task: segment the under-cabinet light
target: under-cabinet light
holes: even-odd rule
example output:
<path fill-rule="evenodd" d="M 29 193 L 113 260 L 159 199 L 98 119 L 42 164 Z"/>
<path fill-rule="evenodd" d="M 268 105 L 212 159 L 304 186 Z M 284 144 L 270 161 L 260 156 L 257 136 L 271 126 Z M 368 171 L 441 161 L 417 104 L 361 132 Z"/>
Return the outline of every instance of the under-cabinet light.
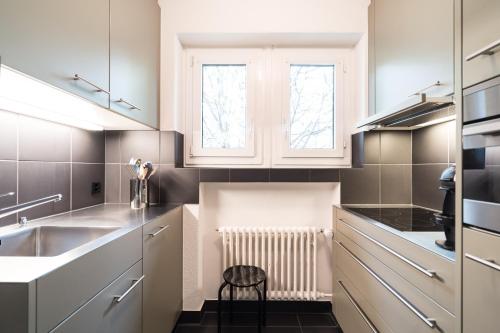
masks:
<path fill-rule="evenodd" d="M 0 110 L 7 111 L 83 129 L 95 131 L 101 131 L 105 129 L 152 129 L 144 125 L 120 115 L 91 102 L 10 68 L 4 65 L 0 65 Z"/>

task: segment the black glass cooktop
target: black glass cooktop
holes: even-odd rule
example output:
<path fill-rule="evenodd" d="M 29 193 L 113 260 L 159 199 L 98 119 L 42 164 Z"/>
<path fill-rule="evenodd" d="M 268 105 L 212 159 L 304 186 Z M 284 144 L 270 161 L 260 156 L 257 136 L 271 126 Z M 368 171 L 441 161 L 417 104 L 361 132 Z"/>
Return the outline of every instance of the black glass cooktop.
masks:
<path fill-rule="evenodd" d="M 349 207 L 348 210 L 362 215 L 377 221 L 400 231 L 443 231 L 443 226 L 436 224 L 434 217 L 435 212 L 420 208 L 357 208 Z"/>

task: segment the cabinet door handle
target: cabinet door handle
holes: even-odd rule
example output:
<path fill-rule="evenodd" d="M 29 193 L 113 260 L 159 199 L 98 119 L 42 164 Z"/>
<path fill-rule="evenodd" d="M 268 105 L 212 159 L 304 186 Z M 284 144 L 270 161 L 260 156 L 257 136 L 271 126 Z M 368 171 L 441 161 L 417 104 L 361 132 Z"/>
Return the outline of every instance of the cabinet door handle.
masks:
<path fill-rule="evenodd" d="M 149 233 L 148 235 L 152 237 L 154 237 L 158 235 L 162 232 L 168 229 L 169 227 L 169 225 L 165 225 L 167 226 L 159 227 L 161 228 L 157 231 L 153 233 Z"/>
<path fill-rule="evenodd" d="M 438 277 L 437 276 L 436 272 L 427 269 L 423 267 L 411 260 L 398 253 L 380 242 L 350 225 L 343 220 L 338 219 L 355 232 L 377 245 L 397 258 L 406 263 L 416 270 L 430 278 Z"/>
<path fill-rule="evenodd" d="M 141 110 L 141 109 L 132 104 L 128 102 L 122 98 L 119 99 L 114 102 L 117 103 L 122 103 L 128 105 L 131 110 Z"/>
<path fill-rule="evenodd" d="M 465 257 L 469 259 L 479 263 L 483 265 L 493 269 L 497 271 L 500 271 L 500 265 L 496 264 L 493 260 L 484 259 L 470 254 L 469 253 L 465 253 Z"/>
<path fill-rule="evenodd" d="M 386 289 L 396 298 L 429 327 L 432 328 L 437 328 L 437 323 L 435 319 L 429 318 L 405 298 L 397 291 L 380 277 L 370 268 L 359 259 L 359 258 L 340 242 L 337 242 L 347 253 L 373 277 Z"/>
<path fill-rule="evenodd" d="M 500 39 L 497 40 L 476 51 L 472 53 L 466 57 L 465 58 L 466 61 L 470 61 L 482 55 L 492 55 L 496 52 L 492 50 L 500 46 Z"/>
<path fill-rule="evenodd" d="M 373 333 L 380 333 L 377 329 L 356 301 L 352 296 L 345 286 L 342 281 L 339 280 L 338 283 L 341 287 L 346 295 L 348 299 L 352 304 L 360 315 L 361 315 L 363 319 L 370 328 Z"/>
<path fill-rule="evenodd" d="M 142 275 L 139 279 L 135 279 L 132 281 L 134 281 L 131 287 L 128 289 L 121 295 L 114 296 L 114 300 L 116 303 L 120 303 L 141 281 L 145 278 L 145 275 Z"/>
<path fill-rule="evenodd" d="M 426 87 L 421 89 L 409 96 L 409 97 L 421 95 L 423 94 L 423 92 L 433 87 L 440 86 L 444 85 L 439 81 L 436 81 L 436 82 Z"/>
<path fill-rule="evenodd" d="M 78 74 L 74 74 L 73 79 L 73 80 L 78 81 L 78 80 L 82 81 L 95 88 L 96 90 L 96 92 L 101 92 L 109 95 L 111 93 L 88 80 L 82 77 Z"/>

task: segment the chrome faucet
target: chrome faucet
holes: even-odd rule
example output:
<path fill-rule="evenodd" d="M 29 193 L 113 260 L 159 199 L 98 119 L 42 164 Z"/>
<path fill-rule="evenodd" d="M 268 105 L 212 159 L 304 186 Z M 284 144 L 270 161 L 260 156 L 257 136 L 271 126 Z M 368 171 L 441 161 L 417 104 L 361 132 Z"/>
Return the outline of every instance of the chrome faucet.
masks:
<path fill-rule="evenodd" d="M 38 199 L 28 202 L 11 206 L 6 208 L 0 209 L 0 218 L 15 214 L 19 212 L 23 211 L 48 203 L 61 201 L 63 197 L 62 194 L 58 194 Z M 27 219 L 24 217 L 22 217 L 19 222 L 22 226 L 27 223 Z"/>

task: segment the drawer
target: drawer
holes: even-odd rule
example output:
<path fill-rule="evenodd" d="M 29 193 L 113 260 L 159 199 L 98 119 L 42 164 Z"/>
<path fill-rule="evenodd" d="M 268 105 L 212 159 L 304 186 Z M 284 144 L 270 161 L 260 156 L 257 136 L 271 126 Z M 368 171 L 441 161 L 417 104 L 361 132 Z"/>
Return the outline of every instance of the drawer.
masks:
<path fill-rule="evenodd" d="M 500 325 L 500 318 L 498 310 L 500 306 L 500 237 L 494 234 L 464 228 L 463 235 L 463 250 L 464 254 L 463 263 L 463 332 L 468 333 L 479 332 L 483 333 L 498 332 Z"/>
<path fill-rule="evenodd" d="M 353 285 L 357 287 L 363 297 L 379 314 L 394 332 L 416 333 L 433 332 L 454 332 L 454 316 L 429 298 L 407 281 L 386 266 L 341 233 L 337 233 L 337 239 L 334 243 L 337 248 L 337 265 L 344 275 L 349 277 Z M 394 316 L 395 312 L 399 315 Z"/>
<path fill-rule="evenodd" d="M 37 280 L 37 332 L 48 332 L 56 326 L 107 286 L 135 263 L 142 259 L 142 228 L 138 228 L 92 251 Z"/>
<path fill-rule="evenodd" d="M 112 283 L 98 294 L 79 310 L 63 322 L 55 329 L 51 332 L 58 333 L 86 333 L 90 332 L 97 333 L 134 333 L 141 332 L 142 326 L 142 261 L 139 261 Z"/>
<path fill-rule="evenodd" d="M 359 217 L 342 210 L 338 214 L 337 229 L 368 252 L 377 258 L 431 298 L 451 313 L 455 313 L 454 302 L 455 275 L 453 262 L 432 252 L 366 221 Z"/>
<path fill-rule="evenodd" d="M 388 325 L 382 319 L 372 306 L 363 298 L 358 290 L 346 276 L 338 269 L 338 275 L 333 287 L 333 303 L 332 307 L 336 318 L 340 324 L 344 333 L 375 333 L 380 332 L 388 333 L 392 332 Z"/>

